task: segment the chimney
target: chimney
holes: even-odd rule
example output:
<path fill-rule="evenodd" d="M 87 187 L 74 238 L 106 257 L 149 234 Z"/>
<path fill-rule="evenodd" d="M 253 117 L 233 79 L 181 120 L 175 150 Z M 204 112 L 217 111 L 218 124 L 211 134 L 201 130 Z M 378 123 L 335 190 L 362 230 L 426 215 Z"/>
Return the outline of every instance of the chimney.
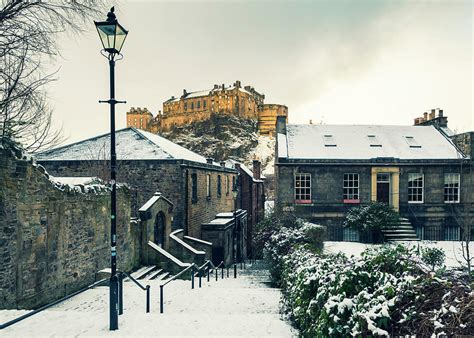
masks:
<path fill-rule="evenodd" d="M 428 119 L 428 114 L 429 113 L 425 112 L 423 114 L 424 121 L 427 121 Z"/>
<path fill-rule="evenodd" d="M 225 167 L 225 161 L 221 161 L 220 163 L 221 167 Z"/>
<path fill-rule="evenodd" d="M 429 120 L 433 120 L 436 116 L 435 109 L 431 109 L 431 113 L 429 115 Z"/>
<path fill-rule="evenodd" d="M 236 170 L 240 171 L 241 167 L 240 163 L 237 163 L 236 161 L 235 165 L 234 165 Z"/>
<path fill-rule="evenodd" d="M 183 89 L 183 96 L 186 96 L 187 94 L 187 93 L 186 89 Z"/>
<path fill-rule="evenodd" d="M 213 164 L 213 158 L 206 158 L 206 163 L 209 164 Z"/>
<path fill-rule="evenodd" d="M 218 85 L 216 84 L 214 84 L 214 89 L 218 89 Z"/>
<path fill-rule="evenodd" d="M 286 134 L 286 117 L 284 116 L 277 116 L 276 129 L 276 133 Z"/>
<path fill-rule="evenodd" d="M 225 88 L 225 84 L 222 84 L 222 90 L 226 89 Z"/>
<path fill-rule="evenodd" d="M 240 80 L 236 80 L 236 84 L 235 85 L 237 88 L 241 88 L 241 81 Z"/>
<path fill-rule="evenodd" d="M 312 119 L 310 119 L 309 122 L 310 125 L 314 124 L 313 123 Z"/>
<path fill-rule="evenodd" d="M 443 110 L 438 108 L 438 117 L 442 118 L 443 116 Z"/>
<path fill-rule="evenodd" d="M 256 179 L 260 179 L 261 177 L 261 165 L 260 161 L 256 160 L 253 160 L 252 165 L 253 163 L 253 178 Z"/>

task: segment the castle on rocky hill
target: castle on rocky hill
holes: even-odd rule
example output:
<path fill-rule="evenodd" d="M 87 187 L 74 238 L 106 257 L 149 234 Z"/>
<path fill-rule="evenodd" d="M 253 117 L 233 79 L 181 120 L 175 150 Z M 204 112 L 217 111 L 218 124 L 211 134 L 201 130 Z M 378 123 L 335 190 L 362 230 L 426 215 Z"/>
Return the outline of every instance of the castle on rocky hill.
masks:
<path fill-rule="evenodd" d="M 278 116 L 284 116 L 288 119 L 288 107 L 278 104 L 264 104 L 265 95 L 257 92 L 253 87 L 249 86 L 242 87 L 240 81 L 236 81 L 233 85 L 229 86 L 215 84 L 212 89 L 192 92 L 187 92 L 185 88 L 182 95 L 178 97 L 173 96 L 169 99 L 163 102 L 163 109 L 155 116 L 146 108 L 134 108 L 133 106 L 127 114 L 127 127 L 133 127 L 148 131 L 155 133 L 159 133 L 163 131 L 168 131 L 175 126 L 179 126 L 198 121 L 209 119 L 212 114 L 228 114 L 248 119 L 253 119 L 258 120 L 258 129 L 261 134 L 270 135 L 274 135 L 276 122 Z"/>

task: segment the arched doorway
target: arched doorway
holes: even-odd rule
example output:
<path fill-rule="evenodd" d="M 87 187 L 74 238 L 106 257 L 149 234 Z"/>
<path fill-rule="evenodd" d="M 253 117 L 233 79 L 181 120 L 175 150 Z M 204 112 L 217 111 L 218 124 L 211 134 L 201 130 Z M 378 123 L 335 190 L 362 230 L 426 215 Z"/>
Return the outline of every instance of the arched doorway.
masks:
<path fill-rule="evenodd" d="M 165 239 L 166 219 L 164 213 L 160 211 L 156 216 L 154 226 L 154 236 L 153 241 L 158 245 L 161 247 L 164 247 Z"/>

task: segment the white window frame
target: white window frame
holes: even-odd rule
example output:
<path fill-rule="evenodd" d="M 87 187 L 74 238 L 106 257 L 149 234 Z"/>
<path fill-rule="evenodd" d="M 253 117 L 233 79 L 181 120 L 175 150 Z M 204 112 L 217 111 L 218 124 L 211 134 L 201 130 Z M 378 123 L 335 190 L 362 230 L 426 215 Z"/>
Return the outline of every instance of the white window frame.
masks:
<path fill-rule="evenodd" d="M 445 173 L 444 176 L 444 185 L 443 189 L 444 203 L 460 203 L 460 174 L 458 173 Z M 446 200 L 447 196 L 455 196 L 454 191 L 456 191 L 457 189 L 457 198 L 456 200 L 452 200 L 450 199 Z M 449 178 L 455 178 L 455 180 L 451 182 Z M 456 184 L 457 182 L 457 187 L 455 186 L 446 186 Z"/>
<path fill-rule="evenodd" d="M 359 180 L 360 178 L 358 173 L 344 173 L 343 176 L 343 199 L 344 203 L 358 203 L 360 200 L 360 193 L 359 189 L 360 187 Z M 346 190 L 347 188 L 347 192 L 352 189 L 352 194 L 348 193 L 346 195 Z M 352 186 L 348 183 L 352 182 Z M 351 198 L 348 197 L 353 197 Z"/>
<path fill-rule="evenodd" d="M 413 204 L 420 204 L 424 203 L 424 174 L 422 173 L 409 173 L 408 176 L 407 190 L 408 198 L 408 203 Z M 410 182 L 412 182 L 417 183 L 416 178 L 410 179 L 410 177 L 414 177 L 415 175 L 419 178 L 420 174 L 421 176 L 421 186 L 413 185 L 415 186 L 410 186 Z M 419 196 L 418 190 L 421 189 L 421 201 L 417 200 L 410 200 L 410 198 L 415 196 Z"/>
<path fill-rule="evenodd" d="M 295 202 L 304 204 L 305 203 L 311 203 L 312 201 L 312 193 L 311 174 L 309 173 L 295 173 L 294 180 L 294 192 Z M 303 190 L 309 189 L 309 194 L 305 191 L 304 193 Z M 304 182 L 304 186 L 300 184 Z"/>
<path fill-rule="evenodd" d="M 211 198 L 211 176 L 212 175 L 208 174 L 206 176 L 206 196 L 207 198 Z"/>

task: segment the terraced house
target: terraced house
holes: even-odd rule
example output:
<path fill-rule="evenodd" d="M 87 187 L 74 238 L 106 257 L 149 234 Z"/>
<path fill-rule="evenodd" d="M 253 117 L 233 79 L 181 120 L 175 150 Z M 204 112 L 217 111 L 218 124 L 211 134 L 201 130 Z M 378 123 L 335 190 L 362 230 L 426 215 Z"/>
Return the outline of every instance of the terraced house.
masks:
<path fill-rule="evenodd" d="M 474 200 L 473 190 L 472 144 L 466 140 L 472 140 L 472 132 L 460 137 L 451 134 L 446 124 L 447 120 L 440 110 L 441 120 L 446 123 L 424 123 L 413 126 L 353 125 L 287 125 L 284 119 L 278 119 L 275 171 L 277 185 L 276 204 L 284 209 L 293 210 L 300 216 L 327 226 L 329 240 L 357 240 L 358 235 L 342 226 L 347 211 L 353 206 L 378 201 L 390 204 L 414 229 L 418 238 L 432 240 L 456 240 L 460 238 L 464 220 Z M 464 139 L 462 150 L 453 140 Z"/>

